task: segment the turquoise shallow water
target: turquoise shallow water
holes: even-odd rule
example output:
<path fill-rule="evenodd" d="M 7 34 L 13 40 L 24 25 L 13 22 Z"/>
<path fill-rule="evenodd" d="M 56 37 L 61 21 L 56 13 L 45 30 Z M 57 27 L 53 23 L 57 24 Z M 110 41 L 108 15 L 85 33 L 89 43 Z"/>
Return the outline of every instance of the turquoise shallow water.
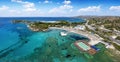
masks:
<path fill-rule="evenodd" d="M 12 44 L 10 43 L 15 44 L 11 42 L 15 42 L 16 43 L 19 39 L 19 35 L 18 37 L 19 34 L 15 32 L 8 31 L 4 29 L 1 29 L 0 31 L 0 35 L 2 35 L 0 39 L 1 46 L 0 44 L 0 50 L 6 49 L 5 48 L 10 46 Z M 4 32 L 3 33 L 3 31 L 4 31 Z"/>
<path fill-rule="evenodd" d="M 106 56 L 106 54 L 104 54 L 104 45 L 102 46 L 97 45 L 95 46 L 99 46 L 97 47 L 101 49 L 100 54 L 99 52 L 95 55 L 91 57 L 93 58 L 88 58 L 90 57 L 89 54 L 86 53 L 79 50 L 75 47 L 73 43 L 77 40 L 89 40 L 86 37 L 73 33 L 70 32 L 67 36 L 62 36 L 61 37 L 60 32 L 63 32 L 63 30 L 58 30 L 54 29 L 56 30 L 50 30 L 46 32 L 36 32 L 31 35 L 27 37 L 26 36 L 27 42 L 25 44 L 11 52 L 6 56 L 1 59 L 1 61 L 5 61 L 8 62 L 6 61 L 23 62 L 99 62 L 103 61 L 107 62 L 111 62 L 113 61 L 109 58 L 111 57 Z M 74 36 L 76 37 L 73 37 Z"/>
<path fill-rule="evenodd" d="M 20 57 L 22 57 L 28 55 L 32 53 L 34 53 L 35 49 L 38 48 L 43 48 L 47 49 L 46 46 L 50 45 L 48 46 L 53 45 L 57 43 L 57 45 L 55 47 L 58 47 L 60 49 L 61 48 L 62 49 L 64 50 L 58 50 L 61 51 L 62 56 L 63 55 L 65 55 L 69 52 L 66 50 L 63 49 L 68 49 L 67 48 L 67 47 L 71 47 L 71 45 L 76 39 L 72 38 L 69 36 L 73 35 L 71 36 L 75 35 L 80 37 L 78 38 L 77 39 L 82 39 L 80 40 L 84 39 L 83 36 L 78 35 L 74 33 L 69 33 L 67 36 L 63 37 L 60 35 L 60 32 L 64 31 L 62 30 L 50 30 L 47 32 L 39 32 L 35 33 L 30 36 L 27 37 L 26 40 L 27 38 L 27 43 L 25 44 L 21 47 L 17 49 L 12 52 L 10 52 L 12 53 L 7 56 L 8 57 L 10 58 L 6 60 L 10 60 L 14 58 L 14 59 Z M 69 46 L 65 45 L 67 46 L 65 47 L 61 46 L 66 43 L 67 43 L 69 44 Z M 70 45 L 69 42 L 71 43 Z M 54 48 L 54 46 L 52 47 L 53 48 Z M 48 53 L 43 53 L 46 54 Z"/>

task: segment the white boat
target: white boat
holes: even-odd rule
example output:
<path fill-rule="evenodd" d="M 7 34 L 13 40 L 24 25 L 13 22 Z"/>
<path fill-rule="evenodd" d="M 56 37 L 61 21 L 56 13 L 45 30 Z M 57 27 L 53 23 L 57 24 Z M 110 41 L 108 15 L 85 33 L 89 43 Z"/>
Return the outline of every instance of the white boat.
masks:
<path fill-rule="evenodd" d="M 60 32 L 61 36 L 66 36 L 67 34 L 68 33 L 62 32 Z"/>

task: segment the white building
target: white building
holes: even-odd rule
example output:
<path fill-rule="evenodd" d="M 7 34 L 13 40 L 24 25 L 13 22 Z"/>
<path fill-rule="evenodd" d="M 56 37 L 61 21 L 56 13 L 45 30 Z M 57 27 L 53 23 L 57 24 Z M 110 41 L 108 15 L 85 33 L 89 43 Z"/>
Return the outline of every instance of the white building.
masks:
<path fill-rule="evenodd" d="M 76 25 L 78 26 L 74 27 L 75 29 L 84 30 L 85 30 L 86 27 L 83 25 Z"/>

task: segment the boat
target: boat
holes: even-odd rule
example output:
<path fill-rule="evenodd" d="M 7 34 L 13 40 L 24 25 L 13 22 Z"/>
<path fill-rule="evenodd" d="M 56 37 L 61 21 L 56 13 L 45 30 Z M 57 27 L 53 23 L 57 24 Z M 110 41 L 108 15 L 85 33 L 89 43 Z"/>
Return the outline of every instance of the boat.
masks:
<path fill-rule="evenodd" d="M 67 34 L 68 33 L 62 32 L 60 32 L 61 36 L 66 36 Z"/>

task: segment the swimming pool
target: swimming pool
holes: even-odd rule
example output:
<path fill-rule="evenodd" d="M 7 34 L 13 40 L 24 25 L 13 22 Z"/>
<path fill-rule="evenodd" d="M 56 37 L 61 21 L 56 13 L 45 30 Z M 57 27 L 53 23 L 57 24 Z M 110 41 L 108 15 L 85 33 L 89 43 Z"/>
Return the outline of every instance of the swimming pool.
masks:
<path fill-rule="evenodd" d="M 79 42 L 78 45 L 80 47 L 84 50 L 86 51 L 90 49 L 91 48 L 82 42 Z"/>

